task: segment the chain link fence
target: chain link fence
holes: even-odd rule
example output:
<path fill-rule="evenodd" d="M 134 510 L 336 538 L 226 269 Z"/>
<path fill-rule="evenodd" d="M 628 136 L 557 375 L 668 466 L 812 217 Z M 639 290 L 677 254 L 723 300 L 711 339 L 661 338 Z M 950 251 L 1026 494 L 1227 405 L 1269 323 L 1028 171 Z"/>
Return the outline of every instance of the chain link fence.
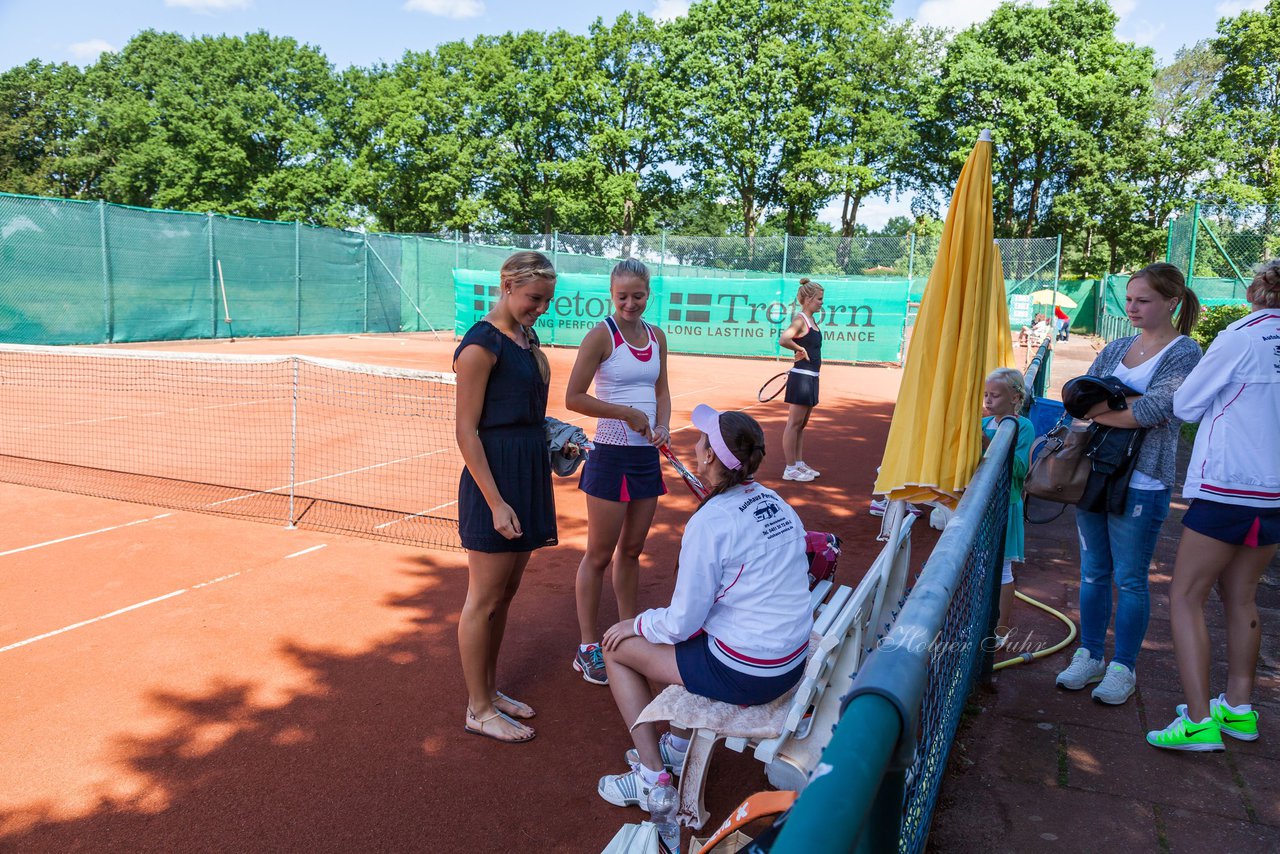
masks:
<path fill-rule="evenodd" d="M 909 324 L 938 252 L 936 238 L 913 235 L 708 237 L 676 235 L 477 234 L 378 234 L 208 214 L 140 209 L 106 203 L 0 194 L 0 340 L 18 343 L 58 344 L 343 333 L 453 330 L 455 314 L 454 269 L 495 270 L 516 250 L 544 251 L 562 273 L 607 274 L 618 260 L 634 256 L 663 276 L 748 279 L 811 276 L 818 279 L 909 284 Z M 999 239 L 1007 289 L 1012 296 L 1052 288 L 1057 276 L 1058 240 Z"/>

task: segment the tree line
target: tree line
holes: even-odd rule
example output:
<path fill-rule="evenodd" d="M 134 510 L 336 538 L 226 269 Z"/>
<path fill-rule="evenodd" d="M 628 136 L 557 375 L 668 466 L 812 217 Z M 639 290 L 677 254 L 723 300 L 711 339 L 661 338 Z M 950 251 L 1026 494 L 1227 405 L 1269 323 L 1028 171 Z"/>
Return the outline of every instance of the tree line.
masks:
<path fill-rule="evenodd" d="M 335 70 L 320 48 L 266 33 L 192 38 L 148 29 L 87 67 L 32 61 L 0 73 L 0 191 L 405 232 L 488 231 L 535 233 L 864 234 L 859 209 L 872 196 L 914 193 L 913 218 L 896 218 L 887 232 L 932 231 L 980 129 L 992 128 L 995 213 L 998 234 L 1016 237 L 1063 235 L 1065 272 L 1088 276 L 1132 267 L 1162 255 L 1168 218 L 1192 197 L 1237 204 L 1280 204 L 1280 1 L 1219 20 L 1215 36 L 1180 50 L 1171 64 L 1158 68 L 1153 51 L 1116 38 L 1117 18 L 1105 0 L 1052 0 L 1046 8 L 1007 2 L 978 24 L 955 34 L 891 20 L 891 0 L 699 0 L 685 17 L 660 24 L 641 14 L 596 21 L 586 34 L 530 31 L 487 36 L 407 53 L 395 63 Z M 842 211 L 839 226 L 818 222 L 818 213 L 834 202 Z"/>

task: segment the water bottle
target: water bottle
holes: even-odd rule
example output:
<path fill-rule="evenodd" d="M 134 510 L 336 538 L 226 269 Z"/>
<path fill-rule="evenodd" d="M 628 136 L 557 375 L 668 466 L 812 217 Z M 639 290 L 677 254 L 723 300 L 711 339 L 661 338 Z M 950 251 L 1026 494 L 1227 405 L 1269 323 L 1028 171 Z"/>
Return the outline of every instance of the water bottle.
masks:
<path fill-rule="evenodd" d="M 671 854 L 679 854 L 680 838 L 680 826 L 676 819 L 679 802 L 678 790 L 672 785 L 672 775 L 664 770 L 659 776 L 658 782 L 650 790 L 648 796 L 648 805 L 651 821 L 656 827 L 663 844 Z"/>

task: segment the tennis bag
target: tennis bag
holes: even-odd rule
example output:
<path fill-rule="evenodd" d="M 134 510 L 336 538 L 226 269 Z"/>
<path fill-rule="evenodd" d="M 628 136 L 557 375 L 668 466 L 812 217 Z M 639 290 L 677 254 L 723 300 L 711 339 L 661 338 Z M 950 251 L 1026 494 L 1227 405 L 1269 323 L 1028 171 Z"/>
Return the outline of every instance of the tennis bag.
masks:
<path fill-rule="evenodd" d="M 836 534 L 821 532 L 807 532 L 805 542 L 809 568 L 809 587 L 811 591 L 821 580 L 833 580 L 841 550 L 841 540 Z"/>

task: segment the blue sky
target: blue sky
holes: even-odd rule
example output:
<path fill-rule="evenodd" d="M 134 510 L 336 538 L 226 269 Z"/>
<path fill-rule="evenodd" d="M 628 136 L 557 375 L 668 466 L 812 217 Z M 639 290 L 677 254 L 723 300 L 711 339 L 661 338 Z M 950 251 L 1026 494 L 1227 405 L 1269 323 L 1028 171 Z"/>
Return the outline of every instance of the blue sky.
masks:
<path fill-rule="evenodd" d="M 510 30 L 563 28 L 582 33 L 597 16 L 610 20 L 626 9 L 664 19 L 684 14 L 688 0 L 558 0 L 544 4 L 513 0 L 365 0 L 359 5 L 343 0 L 9 0 L 0 0 L 0 70 L 37 58 L 43 61 L 89 63 L 102 51 L 119 49 L 138 31 L 149 28 L 191 35 L 224 33 L 241 34 L 262 29 L 320 47 L 337 68 L 395 61 L 407 50 L 424 50 L 443 42 Z M 1160 62 L 1169 62 L 1177 49 L 1213 35 L 1218 17 L 1235 15 L 1245 8 L 1262 9 L 1266 0 L 1110 0 L 1120 19 L 1118 36 L 1153 48 Z M 962 28 L 987 16 L 999 0 L 894 0 L 893 11 L 898 19 L 912 18 L 931 25 Z M 874 230 L 893 214 L 908 212 L 906 200 L 872 199 L 863 204 L 859 219 Z M 838 221 L 838 209 L 832 207 L 822 218 Z"/>

